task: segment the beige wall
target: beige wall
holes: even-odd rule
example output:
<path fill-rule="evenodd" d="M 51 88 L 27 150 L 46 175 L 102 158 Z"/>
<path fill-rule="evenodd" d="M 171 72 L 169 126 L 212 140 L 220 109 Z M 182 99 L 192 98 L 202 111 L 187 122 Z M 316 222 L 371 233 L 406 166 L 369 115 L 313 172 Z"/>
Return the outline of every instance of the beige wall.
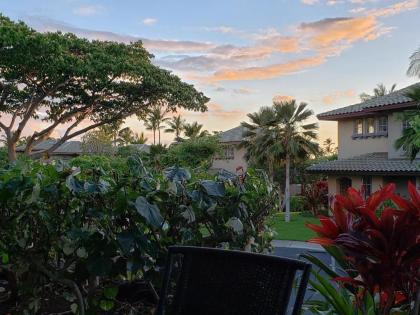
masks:
<path fill-rule="evenodd" d="M 214 158 L 212 167 L 216 169 L 221 169 L 221 168 L 229 171 L 235 173 L 237 167 L 242 166 L 246 171 L 247 167 L 247 163 L 245 159 L 244 160 L 245 152 L 246 152 L 244 148 L 238 148 L 238 145 L 234 145 L 234 159 L 224 160 L 226 159 L 215 159 Z"/>
<path fill-rule="evenodd" d="M 404 158 L 403 150 L 395 150 L 394 145 L 395 141 L 402 135 L 402 122 L 398 118 L 398 113 L 392 113 L 388 115 L 388 137 L 364 138 L 358 138 L 354 139 L 352 138 L 354 125 L 354 119 L 351 119 L 338 121 L 338 158 L 340 159 L 349 158 L 363 154 L 377 152 L 388 152 L 390 158 Z"/>
<path fill-rule="evenodd" d="M 328 178 L 328 184 L 329 196 L 334 196 L 339 193 L 339 179 L 343 177 L 346 177 L 351 179 L 352 183 L 352 187 L 358 190 L 360 190 L 362 186 L 362 176 L 358 176 L 336 175 L 329 175 Z M 374 192 L 381 188 L 383 185 L 384 181 L 382 176 L 372 176 L 372 192 Z"/>

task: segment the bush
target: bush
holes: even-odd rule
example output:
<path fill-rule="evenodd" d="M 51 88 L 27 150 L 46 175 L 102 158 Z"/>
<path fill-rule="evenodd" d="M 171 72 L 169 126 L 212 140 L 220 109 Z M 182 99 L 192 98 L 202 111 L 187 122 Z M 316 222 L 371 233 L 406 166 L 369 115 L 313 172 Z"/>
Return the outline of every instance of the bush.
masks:
<path fill-rule="evenodd" d="M 303 196 L 291 196 L 290 201 L 290 211 L 293 212 L 303 212 L 305 209 L 305 200 Z"/>
<path fill-rule="evenodd" d="M 211 179 L 192 179 L 188 170 L 172 166 L 157 174 L 152 174 L 137 155 L 123 161 L 102 157 L 88 156 L 75 159 L 71 162 L 72 167 L 60 161 L 49 164 L 18 161 L 15 166 L 0 171 L 0 277 L 11 285 L 8 303 L 10 309 L 4 313 L 58 313 L 87 311 L 91 314 L 128 314 L 132 312 L 146 314 L 155 301 L 138 295 L 130 301 L 125 293 L 128 287 L 132 297 L 137 285 L 150 283 L 159 287 L 168 246 L 176 244 L 217 247 L 263 252 L 270 250 L 271 232 L 264 225 L 265 218 L 272 209 L 275 196 L 268 187 L 264 177 L 250 170 L 244 183 L 233 177 L 216 176 Z"/>
<path fill-rule="evenodd" d="M 304 204 L 305 210 L 310 212 L 313 216 L 317 216 L 323 210 L 328 209 L 328 181 L 318 181 L 307 184 L 302 185 L 302 192 L 304 199 Z"/>

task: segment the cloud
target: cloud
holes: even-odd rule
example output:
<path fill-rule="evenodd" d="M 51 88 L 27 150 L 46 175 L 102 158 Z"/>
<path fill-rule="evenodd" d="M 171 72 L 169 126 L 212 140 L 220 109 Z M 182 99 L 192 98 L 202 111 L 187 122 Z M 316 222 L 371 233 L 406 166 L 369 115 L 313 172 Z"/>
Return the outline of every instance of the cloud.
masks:
<path fill-rule="evenodd" d="M 343 91 L 337 91 L 327 95 L 326 94 L 323 98 L 322 96 L 321 102 L 326 105 L 332 105 L 337 102 L 340 98 L 351 98 L 355 96 L 356 95 L 355 91 L 351 90 L 347 90 Z"/>
<path fill-rule="evenodd" d="M 212 76 L 207 79 L 209 83 L 220 81 L 245 80 L 261 80 L 270 79 L 284 75 L 305 70 L 305 69 L 319 65 L 325 62 L 325 57 L 320 55 L 316 55 L 311 57 L 297 59 L 287 62 L 278 64 L 274 64 L 266 66 L 256 67 L 250 67 L 241 69 L 237 69 L 225 70 L 215 72 Z"/>
<path fill-rule="evenodd" d="M 313 5 L 319 2 L 319 0 L 301 0 L 301 4 L 302 3 L 306 5 Z"/>
<path fill-rule="evenodd" d="M 142 20 L 142 22 L 145 26 L 146 25 L 150 26 L 156 24 L 157 20 L 158 19 L 152 18 L 146 18 Z"/>
<path fill-rule="evenodd" d="M 288 95 L 275 95 L 272 99 L 273 103 L 278 103 L 283 102 L 290 101 L 296 98 L 293 97 Z"/>
<path fill-rule="evenodd" d="M 233 89 L 233 92 L 236 94 L 242 94 L 247 95 L 255 93 L 256 91 L 253 89 L 242 87 L 243 88 Z"/>
<path fill-rule="evenodd" d="M 95 15 L 99 13 L 104 10 L 103 6 L 99 5 L 84 5 L 74 9 L 73 12 L 75 15 L 84 16 L 90 16 Z"/>
<path fill-rule="evenodd" d="M 417 9 L 419 2 L 418 0 L 408 0 L 406 1 L 402 1 L 391 5 L 384 8 L 376 9 L 369 11 L 368 14 L 375 17 L 386 17 L 396 15 L 402 13 L 400 12 L 410 11 L 416 9 Z"/>

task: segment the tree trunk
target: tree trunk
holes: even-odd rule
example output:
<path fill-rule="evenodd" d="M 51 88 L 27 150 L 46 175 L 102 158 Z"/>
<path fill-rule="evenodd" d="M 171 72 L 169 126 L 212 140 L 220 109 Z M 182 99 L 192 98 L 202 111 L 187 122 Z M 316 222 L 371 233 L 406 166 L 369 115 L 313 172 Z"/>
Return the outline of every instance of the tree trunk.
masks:
<path fill-rule="evenodd" d="M 13 162 L 16 161 L 17 156 L 16 153 L 16 143 L 9 139 L 7 143 L 8 149 L 8 158 L 9 162 Z"/>
<path fill-rule="evenodd" d="M 285 209 L 286 207 L 285 216 L 285 222 L 290 222 L 290 156 L 288 153 L 286 156 L 286 174 L 285 193 Z"/>
<path fill-rule="evenodd" d="M 156 142 L 156 129 L 154 129 L 153 132 L 153 143 L 155 146 Z"/>
<path fill-rule="evenodd" d="M 161 131 L 159 127 L 158 132 L 158 138 L 159 136 L 158 141 L 159 146 L 161 142 Z"/>

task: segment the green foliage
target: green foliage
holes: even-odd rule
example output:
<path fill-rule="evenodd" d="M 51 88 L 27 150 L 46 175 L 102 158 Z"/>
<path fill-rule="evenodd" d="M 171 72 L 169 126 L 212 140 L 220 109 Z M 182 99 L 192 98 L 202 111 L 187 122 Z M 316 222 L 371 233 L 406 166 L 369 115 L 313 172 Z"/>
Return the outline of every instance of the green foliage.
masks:
<path fill-rule="evenodd" d="M 1 55 L 0 74 L 2 101 L 0 115 L 7 113 L 16 116 L 19 127 L 0 124 L 0 128 L 13 135 L 8 144 L 12 149 L 27 128 L 27 124 L 30 119 L 40 119 L 38 112 L 41 108 L 47 114 L 41 119 L 49 125 L 38 124 L 39 128 L 33 132 L 28 141 L 28 155 L 34 142 L 46 139 L 60 125 L 67 123 L 67 128 L 57 146 L 65 141 L 102 125 L 114 123 L 134 114 L 146 113 L 150 108 L 150 104 L 164 103 L 167 110 L 174 111 L 180 107 L 190 110 L 205 111 L 209 99 L 191 85 L 184 83 L 176 76 L 165 70 L 159 68 L 151 62 L 152 55 L 147 52 L 140 41 L 128 44 L 106 41 L 91 41 L 77 37 L 73 34 L 64 34 L 60 32 L 38 32 L 30 28 L 22 22 L 17 23 L 0 14 L 0 49 Z M 80 122 L 88 120 L 89 124 L 84 126 Z M 50 152 L 56 148 L 49 148 Z"/>
<path fill-rule="evenodd" d="M 291 196 L 290 201 L 290 211 L 293 212 L 301 212 L 305 211 L 305 201 L 304 197 L 300 196 Z"/>
<path fill-rule="evenodd" d="M 214 156 L 220 152 L 221 148 L 217 138 L 213 136 L 207 136 L 203 137 L 196 137 L 189 139 L 183 141 L 173 145 L 169 148 L 166 154 L 162 158 L 162 162 L 166 165 L 176 165 L 194 168 L 202 167 L 206 169 L 210 167 Z"/>
<path fill-rule="evenodd" d="M 0 268 L 7 271 L 17 286 L 14 290 L 20 302 L 12 312 L 42 313 L 52 305 L 58 307 L 50 312 L 61 312 L 86 309 L 91 314 L 107 313 L 122 314 L 121 308 L 128 303 L 116 297 L 119 286 L 114 283 L 144 280 L 159 285 L 168 245 L 177 244 L 218 247 L 262 252 L 270 249 L 271 232 L 265 225 L 265 217 L 272 211 L 275 196 L 262 175 L 250 170 L 243 184 L 238 178 L 217 177 L 193 179 L 187 170 L 176 167 L 165 169 L 163 173 L 154 173 L 144 165 L 138 155 L 127 159 L 98 156 L 82 156 L 71 161 L 72 167 L 61 161 L 50 164 L 18 160 L 15 165 L 0 171 L 0 252 L 2 259 Z"/>
<path fill-rule="evenodd" d="M 4 147 L 0 147 L 0 168 L 2 168 L 6 165 L 8 164 L 7 149 Z"/>

